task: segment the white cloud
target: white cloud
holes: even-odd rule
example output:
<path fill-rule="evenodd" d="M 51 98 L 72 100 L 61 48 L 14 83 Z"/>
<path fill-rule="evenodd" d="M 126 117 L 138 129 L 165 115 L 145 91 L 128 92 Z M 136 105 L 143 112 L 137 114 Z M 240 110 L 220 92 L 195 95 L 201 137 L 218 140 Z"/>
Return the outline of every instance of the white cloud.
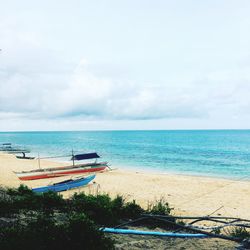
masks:
<path fill-rule="evenodd" d="M 61 90 L 51 91 L 46 102 L 49 106 L 44 105 L 44 113 L 56 116 L 83 116 L 98 119 L 147 119 L 171 117 L 192 117 L 202 114 L 196 106 L 196 100 L 189 89 L 185 90 L 177 86 L 171 86 L 171 83 L 164 86 L 155 87 L 154 85 L 146 85 L 127 82 L 119 82 L 109 79 L 98 78 L 88 71 L 87 62 L 83 60 L 77 67 L 70 82 Z"/>
<path fill-rule="evenodd" d="M 249 108 L 248 90 L 250 90 L 250 83 L 249 68 L 237 71 L 213 72 L 199 82 L 174 84 L 168 83 L 159 85 L 149 84 L 144 85 L 136 83 L 119 81 L 97 77 L 88 70 L 88 63 L 83 59 L 76 68 L 67 82 L 58 75 L 31 74 L 28 72 L 17 71 L 8 75 L 8 68 L 1 69 L 0 100 L 1 119 L 3 115 L 9 112 L 15 114 L 35 119 L 82 117 L 82 119 L 90 119 L 94 120 L 103 119 L 133 119 L 137 120 L 141 119 L 188 118 L 207 117 L 213 114 L 226 112 L 232 117 L 243 112 L 249 114 L 248 106 Z"/>

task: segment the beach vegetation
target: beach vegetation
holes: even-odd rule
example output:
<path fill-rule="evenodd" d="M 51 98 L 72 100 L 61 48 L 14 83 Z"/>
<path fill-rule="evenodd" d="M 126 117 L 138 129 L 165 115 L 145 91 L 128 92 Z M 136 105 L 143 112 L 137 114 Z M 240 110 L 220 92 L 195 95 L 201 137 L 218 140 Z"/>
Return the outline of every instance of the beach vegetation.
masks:
<path fill-rule="evenodd" d="M 162 199 L 155 201 L 157 202 L 152 203 L 148 203 L 148 205 L 147 212 L 152 214 L 165 215 L 170 215 L 170 214 L 173 209 L 171 208 L 170 207 L 168 202 L 166 202 L 164 198 L 160 198 Z"/>
<path fill-rule="evenodd" d="M 121 196 L 117 196 L 112 200 L 109 195 L 105 194 L 91 195 L 87 195 L 83 193 L 78 194 L 74 194 L 72 198 L 70 199 L 69 203 L 71 207 L 70 210 L 72 211 L 83 212 L 88 215 L 88 216 L 99 224 L 109 226 L 113 225 L 118 222 L 122 219 L 129 219 L 137 217 L 144 211 L 135 201 L 131 202 L 125 202 L 125 199 Z"/>
<path fill-rule="evenodd" d="M 124 197 L 119 195 L 112 199 L 108 194 L 88 195 L 84 193 L 76 193 L 67 199 L 64 199 L 61 194 L 50 192 L 39 194 L 34 192 L 26 186 L 22 185 L 18 188 L 0 188 L 0 217 L 4 219 L 5 223 L 0 224 L 0 249 L 22 249 L 24 245 L 26 250 L 31 249 L 59 249 L 63 248 L 78 249 L 113 249 L 113 242 L 99 229 L 103 227 L 112 227 L 124 222 L 139 218 L 143 214 L 151 214 L 170 215 L 171 209 L 166 201 L 161 200 L 144 209 L 134 201 L 127 201 Z"/>
<path fill-rule="evenodd" d="M 212 230 L 212 234 L 213 233 L 218 235 L 221 234 L 221 229 L 220 228 L 216 228 Z"/>
<path fill-rule="evenodd" d="M 65 201 L 61 195 L 57 193 L 53 192 L 49 192 L 41 194 L 37 194 L 27 187 L 27 186 L 21 185 L 17 189 L 11 188 L 2 189 L 2 194 L 0 198 L 0 214 L 13 214 L 28 210 L 31 211 L 42 211 L 48 213 L 53 213 L 55 209 L 59 209 L 65 206 Z"/>
<path fill-rule="evenodd" d="M 17 250 L 21 249 L 32 250 L 34 249 L 39 250 L 50 250 L 73 249 L 77 250 L 84 249 L 99 249 L 110 250 L 114 249 L 113 241 L 104 235 L 104 233 L 100 231 L 96 224 L 85 215 L 80 213 L 72 214 L 59 223 L 53 216 L 48 216 L 43 213 L 39 213 L 31 218 L 22 219 L 22 224 L 19 220 L 15 223 L 8 227 L 0 227 L 0 249 L 5 250 Z"/>
<path fill-rule="evenodd" d="M 241 227 L 233 227 L 230 231 L 230 235 L 236 238 L 243 239 L 250 239 L 250 232 L 245 229 L 247 228 Z"/>
<path fill-rule="evenodd" d="M 185 226 L 186 224 L 184 221 L 179 219 L 179 220 L 176 221 L 177 224 L 181 226 Z"/>

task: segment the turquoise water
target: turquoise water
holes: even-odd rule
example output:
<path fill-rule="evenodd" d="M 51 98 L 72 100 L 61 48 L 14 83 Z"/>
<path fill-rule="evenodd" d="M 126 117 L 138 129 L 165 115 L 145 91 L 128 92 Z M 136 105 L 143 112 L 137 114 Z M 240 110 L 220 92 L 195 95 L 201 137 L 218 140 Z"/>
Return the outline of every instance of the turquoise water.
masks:
<path fill-rule="evenodd" d="M 111 163 L 113 167 L 127 167 L 160 172 L 169 173 L 169 172 L 194 175 L 211 176 L 229 178 L 240 178 L 244 177 L 249 179 L 250 173 L 250 130 L 196 130 L 190 131 L 121 131 L 55 132 L 4 132 L 0 133 L 0 143 L 10 142 L 14 144 L 23 145 L 29 147 L 36 156 L 38 151 L 41 156 L 54 155 L 69 154 L 73 147 L 75 151 L 86 152 L 97 151 L 103 158 Z"/>

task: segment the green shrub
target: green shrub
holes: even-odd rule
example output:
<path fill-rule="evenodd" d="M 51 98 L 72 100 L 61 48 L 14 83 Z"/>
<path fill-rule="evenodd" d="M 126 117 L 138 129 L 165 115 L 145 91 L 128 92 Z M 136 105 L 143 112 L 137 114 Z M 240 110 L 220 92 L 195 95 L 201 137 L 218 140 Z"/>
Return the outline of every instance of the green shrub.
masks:
<path fill-rule="evenodd" d="M 83 193 L 79 193 L 81 194 L 74 194 L 71 200 L 70 205 L 70 210 L 73 211 L 82 213 L 82 212 L 89 216 L 89 218 L 90 218 L 100 225 L 110 225 L 114 223 L 116 219 L 117 218 L 114 218 L 111 206 L 111 198 L 107 195 L 96 195 L 98 196 L 91 195 L 87 195 Z"/>
<path fill-rule="evenodd" d="M 170 213 L 172 209 L 171 207 L 170 209 L 168 202 L 164 201 L 164 199 L 161 199 L 155 203 L 148 204 L 147 212 L 151 214 L 166 215 L 170 215 Z"/>
<path fill-rule="evenodd" d="M 22 210 L 29 210 L 40 211 L 42 210 L 47 211 L 51 211 L 54 209 L 63 208 L 65 205 L 65 201 L 60 194 L 53 192 L 48 192 L 40 194 L 35 193 L 30 189 L 26 186 L 22 185 L 20 185 L 18 189 L 10 188 L 5 191 L 7 196 L 9 197 L 8 199 L 4 198 L 1 198 L 0 201 L 1 206 L 0 211 L 2 213 L 9 213 L 8 209 L 9 209 L 13 212 L 17 213 Z"/>
<path fill-rule="evenodd" d="M 211 232 L 215 234 L 219 234 L 217 235 L 221 234 L 221 229 L 220 228 L 216 228 L 211 231 Z"/>
<path fill-rule="evenodd" d="M 116 215 L 114 216 L 116 216 L 120 218 L 123 216 L 123 212 L 122 212 L 125 202 L 124 198 L 122 196 L 118 195 L 111 201 L 112 212 Z"/>
<path fill-rule="evenodd" d="M 126 203 L 122 209 L 122 218 L 131 219 L 133 219 L 140 216 L 144 211 L 138 204 L 137 205 L 134 199 L 133 202 L 130 202 Z"/>
<path fill-rule="evenodd" d="M 0 228 L 0 249 L 5 250 L 21 249 L 32 250 L 30 249 L 43 250 L 72 249 L 76 250 L 89 249 L 89 250 L 96 249 L 114 249 L 112 241 L 104 235 L 86 215 L 82 214 L 73 214 L 65 221 L 58 223 L 52 217 L 40 214 L 31 220 L 27 220 L 25 224 L 18 224 L 14 227 L 6 228 Z"/>
<path fill-rule="evenodd" d="M 39 195 L 38 196 L 39 202 L 42 210 L 48 210 L 50 211 L 54 209 L 63 209 L 63 208 L 65 205 L 65 201 L 62 196 L 63 195 L 50 191 L 49 192 L 43 193 Z"/>
<path fill-rule="evenodd" d="M 22 184 L 18 189 L 5 189 L 0 197 L 0 214 L 16 213 L 14 214 L 23 213 L 29 211 L 33 211 L 50 213 L 54 213 L 55 210 L 62 213 L 74 213 L 72 212 L 84 213 L 87 215 L 98 224 L 109 226 L 114 225 L 120 221 L 121 219 L 134 218 L 145 212 L 135 201 L 131 202 L 125 202 L 125 199 L 119 195 L 112 200 L 108 194 L 95 195 L 87 195 L 83 193 L 73 195 L 71 199 L 65 200 L 63 198 L 60 194 L 53 192 L 48 192 L 40 194 L 35 193 L 30 189 Z"/>
<path fill-rule="evenodd" d="M 80 194 L 74 194 L 71 200 L 70 205 L 70 210 L 72 211 L 83 212 L 89 216 L 93 220 L 100 225 L 110 226 L 116 224 L 122 219 L 129 219 L 137 217 L 144 211 L 135 201 L 126 203 L 123 197 L 118 195 L 117 197 L 112 200 L 107 194 L 94 196 L 95 195 L 87 195 L 82 193 Z"/>
<path fill-rule="evenodd" d="M 42 213 L 49 218 L 50 218 L 53 214 L 57 221 L 65 221 L 66 215 L 84 214 L 97 225 L 101 227 L 104 226 L 114 226 L 125 220 L 138 218 L 142 213 L 146 213 L 162 215 L 169 215 L 171 211 L 168 203 L 161 199 L 155 203 L 149 204 L 147 211 L 143 209 L 133 200 L 132 202 L 126 202 L 124 198 L 119 195 L 112 200 L 108 194 L 90 195 L 86 195 L 85 193 L 75 194 L 69 199 L 63 199 L 62 195 L 54 192 L 48 192 L 40 194 L 35 193 L 26 186 L 22 185 L 17 189 L 0 189 L 0 215 L 15 215 L 16 218 L 24 216 L 33 218 L 37 214 Z M 158 224 L 166 225 L 166 222 L 159 222 L 153 221 L 147 224 L 157 225 Z M 35 223 L 37 223 L 45 227 L 45 220 Z M 167 220 L 175 221 L 174 217 Z M 172 225 L 170 222 L 168 226 Z"/>
<path fill-rule="evenodd" d="M 243 239 L 250 238 L 250 232 L 245 229 L 247 228 L 241 227 L 235 227 L 230 231 L 230 235 L 237 238 Z"/>
<path fill-rule="evenodd" d="M 0 200 L 0 215 L 7 215 L 11 213 L 12 213 L 13 203 L 11 199 L 7 199 L 3 197 L 1 197 Z"/>

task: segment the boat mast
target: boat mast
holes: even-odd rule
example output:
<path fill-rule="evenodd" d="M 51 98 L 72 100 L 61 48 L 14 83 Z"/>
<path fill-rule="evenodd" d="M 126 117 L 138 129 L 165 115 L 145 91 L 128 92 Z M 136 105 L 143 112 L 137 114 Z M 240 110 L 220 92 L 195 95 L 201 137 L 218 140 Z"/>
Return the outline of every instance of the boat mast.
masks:
<path fill-rule="evenodd" d="M 73 167 L 75 165 L 74 162 L 74 153 L 72 148 L 72 155 Z"/>
<path fill-rule="evenodd" d="M 40 162 L 40 156 L 38 152 L 38 161 L 39 169 L 41 169 Z"/>

